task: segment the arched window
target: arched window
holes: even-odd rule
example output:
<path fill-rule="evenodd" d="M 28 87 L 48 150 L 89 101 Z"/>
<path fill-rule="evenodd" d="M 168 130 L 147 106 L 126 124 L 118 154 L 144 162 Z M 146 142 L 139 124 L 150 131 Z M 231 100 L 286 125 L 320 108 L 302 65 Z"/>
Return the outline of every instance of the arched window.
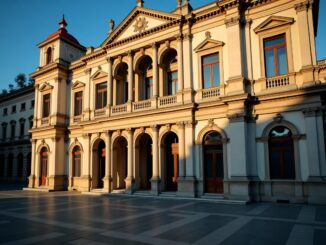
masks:
<path fill-rule="evenodd" d="M 14 158 L 13 154 L 9 154 L 8 159 L 7 174 L 8 177 L 12 177 L 13 175 L 13 170 Z"/>
<path fill-rule="evenodd" d="M 141 100 L 145 100 L 150 99 L 153 95 L 153 74 L 152 59 L 148 56 L 147 55 L 143 57 L 139 63 L 138 67 L 138 71 L 140 87 L 140 93 L 138 96 L 140 101 Z"/>
<path fill-rule="evenodd" d="M 281 126 L 277 126 L 270 131 L 268 144 L 269 152 L 270 177 L 270 179 L 295 179 L 295 172 L 294 151 L 292 133 L 287 127 Z"/>
<path fill-rule="evenodd" d="M 24 158 L 22 153 L 19 153 L 18 157 L 17 158 L 17 164 L 18 162 L 17 171 L 17 177 L 23 177 L 23 168 Z"/>
<path fill-rule="evenodd" d="M 128 72 L 128 66 L 126 63 L 122 62 L 122 63 L 118 65 L 115 75 L 116 85 L 116 105 L 118 105 L 126 103 L 128 100 L 128 82 L 127 78 Z"/>
<path fill-rule="evenodd" d="M 164 89 L 163 94 L 166 95 L 174 95 L 177 93 L 178 89 L 178 73 L 177 66 L 178 68 L 177 59 L 177 54 L 176 50 L 172 49 L 169 49 L 164 56 L 162 61 L 162 65 L 164 73 L 163 75 L 164 85 Z"/>
<path fill-rule="evenodd" d="M 52 61 L 52 48 L 50 47 L 49 46 L 46 52 L 46 65 L 51 63 Z"/>
<path fill-rule="evenodd" d="M 48 149 L 45 147 L 44 146 L 41 150 L 40 155 L 40 173 L 40 186 L 45 186 L 46 184 L 47 175 L 48 161 Z"/>
<path fill-rule="evenodd" d="M 75 146 L 73 149 L 72 153 L 73 167 L 73 177 L 80 177 L 81 173 L 81 151 L 79 146 Z"/>

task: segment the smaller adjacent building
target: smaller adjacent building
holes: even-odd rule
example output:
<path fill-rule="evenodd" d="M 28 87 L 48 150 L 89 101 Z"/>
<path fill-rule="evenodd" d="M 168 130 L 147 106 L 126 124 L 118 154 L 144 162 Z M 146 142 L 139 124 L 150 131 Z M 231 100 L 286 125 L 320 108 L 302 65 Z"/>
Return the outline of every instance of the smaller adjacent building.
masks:
<path fill-rule="evenodd" d="M 27 181 L 31 171 L 31 147 L 29 130 L 33 125 L 34 97 L 34 86 L 30 86 L 25 88 L 0 96 L 0 123 L 1 127 L 0 134 L 0 180 L 13 181 Z"/>

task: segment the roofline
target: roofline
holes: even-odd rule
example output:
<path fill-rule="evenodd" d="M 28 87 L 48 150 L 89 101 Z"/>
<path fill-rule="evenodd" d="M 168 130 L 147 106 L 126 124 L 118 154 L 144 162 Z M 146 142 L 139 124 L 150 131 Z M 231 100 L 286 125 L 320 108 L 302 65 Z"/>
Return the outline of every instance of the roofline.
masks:
<path fill-rule="evenodd" d="M 29 85 L 28 87 L 22 88 L 18 90 L 12 92 L 8 92 L 8 94 L 1 95 L 0 98 L 0 103 L 11 99 L 14 97 L 15 99 L 18 96 L 22 96 L 27 94 L 34 93 L 34 85 Z"/>

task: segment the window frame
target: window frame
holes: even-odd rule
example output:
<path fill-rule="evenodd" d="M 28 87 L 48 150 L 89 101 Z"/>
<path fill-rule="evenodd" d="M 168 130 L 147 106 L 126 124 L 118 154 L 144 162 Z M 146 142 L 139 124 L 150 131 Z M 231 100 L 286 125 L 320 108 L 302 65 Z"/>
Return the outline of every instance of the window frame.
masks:
<path fill-rule="evenodd" d="M 206 55 L 203 55 L 201 58 L 201 63 L 202 81 L 202 88 L 204 89 L 208 89 L 218 87 L 220 87 L 221 83 L 221 79 L 220 77 L 218 82 L 219 84 L 218 86 L 214 86 L 214 65 L 218 64 L 218 69 L 220 70 L 220 56 L 218 52 L 217 52 Z M 204 71 L 205 67 L 209 67 L 210 73 L 210 87 L 206 88 L 205 87 L 205 82 Z M 214 56 L 217 55 L 217 61 L 206 63 L 204 63 L 204 59 L 208 57 L 212 57 Z M 220 73 L 220 71 L 218 72 Z"/>
<path fill-rule="evenodd" d="M 43 94 L 42 95 L 42 118 L 46 118 L 50 117 L 51 111 L 51 93 L 45 93 Z M 45 113 L 46 115 L 45 111 L 45 107 L 46 103 L 48 106 L 48 112 L 46 116 Z M 45 98 L 46 96 L 50 96 L 49 97 L 46 101 Z"/>
<path fill-rule="evenodd" d="M 80 146 L 78 145 L 77 145 L 73 147 L 72 152 L 72 177 L 81 177 L 81 171 L 82 151 Z M 78 173 L 77 175 L 76 166 L 78 163 Z M 74 149 L 78 148 L 79 150 L 77 151 Z M 76 159 L 80 160 L 76 163 Z M 76 158 L 76 156 L 79 156 L 79 158 Z"/>
<path fill-rule="evenodd" d="M 290 74 L 294 72 L 294 68 L 292 46 L 291 28 L 290 24 L 279 27 L 275 27 L 275 28 L 262 31 L 260 31 L 257 33 L 259 41 L 260 66 L 260 78 L 267 78 L 266 74 L 265 61 L 265 59 L 264 40 L 278 36 L 283 35 L 284 35 L 286 43 L 286 47 L 287 67 L 287 74 Z M 252 68 L 255 69 L 255 66 Z"/>
<path fill-rule="evenodd" d="M 82 115 L 83 111 L 83 91 L 81 90 L 77 91 L 74 91 L 74 105 L 73 103 L 74 116 L 78 116 Z M 77 97 L 78 94 L 81 94 L 81 96 Z M 78 108 L 77 107 L 77 101 L 79 101 L 78 104 Z M 75 109 L 79 109 L 78 110 L 78 113 L 77 110 Z"/>
<path fill-rule="evenodd" d="M 107 106 L 108 92 L 108 86 L 107 81 L 103 81 L 105 82 L 99 82 L 95 84 L 95 110 L 99 110 L 103 109 Z M 105 92 L 99 91 L 102 93 L 98 93 L 98 88 L 100 85 L 104 85 L 105 83 L 106 87 Z M 99 102 L 98 103 L 99 98 L 99 94 L 101 95 L 102 99 L 101 107 L 98 106 Z M 102 89 L 103 91 L 105 90 L 103 89 Z M 106 94 L 106 96 L 103 95 Z M 103 99 L 106 98 L 106 100 Z"/>

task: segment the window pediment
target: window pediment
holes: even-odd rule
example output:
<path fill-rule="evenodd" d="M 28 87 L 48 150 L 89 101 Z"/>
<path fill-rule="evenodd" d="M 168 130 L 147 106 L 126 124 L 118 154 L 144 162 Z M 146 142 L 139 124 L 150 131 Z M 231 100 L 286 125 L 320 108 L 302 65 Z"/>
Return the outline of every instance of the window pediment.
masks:
<path fill-rule="evenodd" d="M 224 45 L 224 42 L 216 40 L 209 38 L 205 40 L 197 46 L 194 50 L 196 52 L 198 52 L 203 51 L 208 49 L 220 47 Z"/>
<path fill-rule="evenodd" d="M 81 88 L 85 86 L 85 83 L 79 81 L 75 81 L 77 82 L 73 83 L 72 89 L 76 89 Z"/>
<path fill-rule="evenodd" d="M 108 75 L 109 74 L 101 70 L 99 70 L 95 72 L 91 77 L 92 80 L 97 80 L 103 78 L 107 78 Z"/>
<path fill-rule="evenodd" d="M 274 28 L 286 25 L 290 25 L 290 24 L 294 23 L 294 18 L 278 16 L 271 16 L 268 18 L 259 25 L 254 29 L 255 33 L 257 33 Z"/>
<path fill-rule="evenodd" d="M 52 90 L 53 89 L 53 85 L 52 87 L 49 83 L 44 83 L 39 87 L 39 91 L 42 92 L 49 90 Z"/>

